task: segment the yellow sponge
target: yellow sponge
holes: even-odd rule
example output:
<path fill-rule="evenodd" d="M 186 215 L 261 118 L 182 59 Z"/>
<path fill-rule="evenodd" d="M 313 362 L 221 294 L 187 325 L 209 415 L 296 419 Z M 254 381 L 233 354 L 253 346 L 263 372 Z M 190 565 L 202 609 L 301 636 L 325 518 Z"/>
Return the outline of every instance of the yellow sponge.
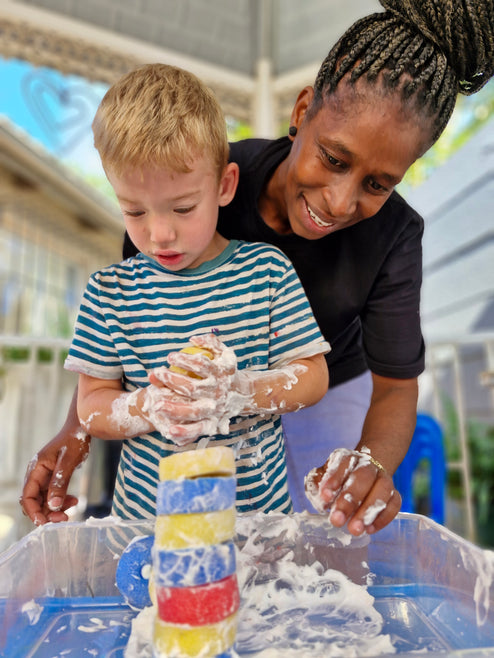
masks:
<path fill-rule="evenodd" d="M 165 515 L 157 515 L 155 527 L 155 545 L 157 549 L 175 549 L 205 546 L 232 540 L 235 534 L 236 509 L 233 507 L 225 510 L 201 513 Z"/>
<path fill-rule="evenodd" d="M 214 357 L 213 353 L 207 349 L 196 346 L 188 346 L 179 351 L 188 354 L 196 354 L 201 353 L 208 357 L 211 361 Z M 187 375 L 193 378 L 201 379 L 201 377 L 194 373 L 177 366 L 172 365 L 169 369 L 170 371 L 184 375 Z"/>
<path fill-rule="evenodd" d="M 217 623 L 193 627 L 165 623 L 157 618 L 154 627 L 154 637 L 153 648 L 158 656 L 191 658 L 207 656 L 215 656 L 224 652 L 234 645 L 236 637 L 238 618 L 238 612 Z"/>
<path fill-rule="evenodd" d="M 159 469 L 159 480 L 173 480 L 183 478 L 192 478 L 204 476 L 229 476 L 235 474 L 235 459 L 233 451 L 229 446 L 214 446 L 208 448 L 192 450 L 176 453 L 160 460 Z"/>

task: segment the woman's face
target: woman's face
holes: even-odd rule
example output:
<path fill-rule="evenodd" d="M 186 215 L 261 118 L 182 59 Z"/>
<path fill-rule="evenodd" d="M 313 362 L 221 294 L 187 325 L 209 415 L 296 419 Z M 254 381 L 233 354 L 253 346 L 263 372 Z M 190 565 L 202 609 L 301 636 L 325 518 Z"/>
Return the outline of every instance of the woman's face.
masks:
<path fill-rule="evenodd" d="M 317 239 L 376 215 L 410 166 L 426 149 L 428 133 L 414 118 L 405 118 L 393 96 L 375 95 L 366 87 L 366 94 L 341 84 L 334 96 L 324 102 L 314 116 L 309 117 L 307 111 L 313 96 L 312 88 L 306 88 L 300 94 L 292 114 L 292 124 L 298 128 L 290 154 L 282 166 L 285 179 L 283 188 L 285 211 L 292 232 L 307 239 Z"/>

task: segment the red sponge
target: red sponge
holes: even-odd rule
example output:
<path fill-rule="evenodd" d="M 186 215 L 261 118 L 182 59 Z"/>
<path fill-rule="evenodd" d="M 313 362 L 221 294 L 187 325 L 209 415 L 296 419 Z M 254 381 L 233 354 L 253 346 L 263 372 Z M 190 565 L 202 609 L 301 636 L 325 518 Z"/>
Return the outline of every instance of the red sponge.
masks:
<path fill-rule="evenodd" d="M 240 599 L 236 574 L 232 575 L 218 581 L 198 586 L 188 587 L 156 587 L 158 616 L 162 621 L 167 623 L 197 626 L 216 623 L 228 617 L 239 609 Z"/>

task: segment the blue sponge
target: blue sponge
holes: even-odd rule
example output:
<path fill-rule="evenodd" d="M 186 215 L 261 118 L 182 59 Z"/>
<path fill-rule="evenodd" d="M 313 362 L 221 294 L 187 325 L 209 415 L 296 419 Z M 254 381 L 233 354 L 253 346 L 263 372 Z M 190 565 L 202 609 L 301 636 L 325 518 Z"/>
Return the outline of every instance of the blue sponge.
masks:
<path fill-rule="evenodd" d="M 234 506 L 236 499 L 236 480 L 234 476 L 223 477 L 203 477 L 192 479 L 165 480 L 158 483 L 157 496 L 157 515 L 165 515 L 222 511 Z"/>
<path fill-rule="evenodd" d="M 170 550 L 154 549 L 153 560 L 153 576 L 157 586 L 166 587 L 190 587 L 218 581 L 233 574 L 236 569 L 235 547 L 232 541 L 198 548 L 189 548 Z"/>
<path fill-rule="evenodd" d="M 152 548 L 154 544 L 154 536 L 135 537 L 129 544 L 122 554 L 119 561 L 116 572 L 116 582 L 117 586 L 131 608 L 141 609 L 151 605 L 149 590 L 149 580 L 152 563 Z"/>

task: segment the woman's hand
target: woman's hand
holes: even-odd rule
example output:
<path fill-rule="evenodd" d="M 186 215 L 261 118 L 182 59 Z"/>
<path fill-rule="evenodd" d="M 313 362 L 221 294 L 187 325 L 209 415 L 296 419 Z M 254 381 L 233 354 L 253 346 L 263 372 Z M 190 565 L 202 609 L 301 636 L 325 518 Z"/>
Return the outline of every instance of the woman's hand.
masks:
<path fill-rule="evenodd" d="M 80 428 L 75 431 L 68 431 L 64 428 L 45 446 L 38 452 L 28 465 L 26 472 L 22 494 L 19 501 L 24 513 L 37 525 L 42 525 L 48 522 L 68 521 L 67 510 L 78 503 L 78 499 L 72 495 L 67 495 L 67 489 L 74 470 L 85 461 L 88 455 L 91 437 Z"/>
<path fill-rule="evenodd" d="M 311 471 L 305 478 L 305 486 L 308 499 L 319 512 L 329 511 L 329 520 L 335 527 L 342 527 L 346 522 L 349 533 L 358 536 L 365 532 L 371 534 L 381 529 L 394 519 L 401 506 L 401 496 L 394 488 L 392 478 L 376 460 L 372 459 L 368 451 L 352 451 L 345 449 L 337 449 L 330 456 L 326 464 Z"/>

